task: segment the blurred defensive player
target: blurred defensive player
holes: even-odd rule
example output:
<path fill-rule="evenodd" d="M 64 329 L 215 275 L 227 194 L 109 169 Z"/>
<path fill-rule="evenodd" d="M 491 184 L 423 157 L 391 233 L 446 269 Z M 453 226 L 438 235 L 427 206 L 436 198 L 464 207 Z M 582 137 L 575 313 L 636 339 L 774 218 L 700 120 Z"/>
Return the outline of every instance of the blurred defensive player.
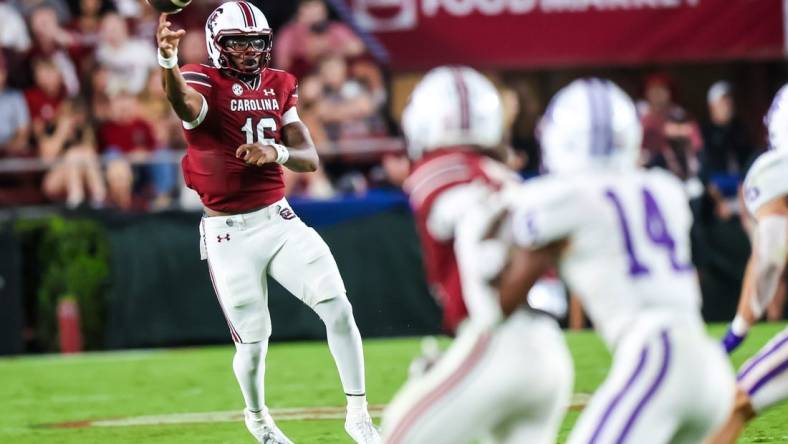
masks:
<path fill-rule="evenodd" d="M 607 378 L 586 407 L 569 438 L 569 443 L 698 443 L 721 424 L 730 411 L 733 400 L 733 373 L 720 345 L 706 336 L 699 310 L 700 294 L 696 272 L 690 261 L 690 238 L 691 215 L 682 183 L 667 171 L 638 169 L 637 161 L 642 133 L 632 100 L 611 81 L 596 79 L 583 79 L 572 82 L 553 98 L 540 125 L 543 161 L 550 174 L 526 183 L 506 197 L 514 249 L 509 266 L 500 279 L 501 304 L 506 314 L 521 305 L 525 292 L 546 267 L 558 264 L 561 275 L 578 295 L 595 326 L 613 353 L 613 363 Z"/>
<path fill-rule="evenodd" d="M 484 438 L 503 443 L 553 443 L 572 388 L 572 369 L 570 357 L 557 323 L 545 314 L 520 309 L 502 324 L 497 294 L 486 281 L 503 267 L 503 256 L 484 254 L 489 248 L 475 236 L 495 200 L 492 196 L 502 188 L 518 181 L 513 172 L 495 159 L 502 143 L 503 115 L 500 99 L 494 86 L 479 73 L 467 67 L 441 67 L 429 72 L 416 88 L 403 115 L 403 128 L 407 138 L 409 154 L 415 161 L 415 167 L 405 184 L 420 232 L 429 278 L 440 294 L 449 328 L 455 328 L 466 316 L 466 305 L 469 319 L 459 326 L 456 339 L 448 350 L 425 374 L 413 377 L 397 395 L 384 414 L 383 429 L 384 442 L 395 444 L 462 444 Z"/>
<path fill-rule="evenodd" d="M 379 438 L 367 412 L 362 344 L 343 282 L 328 247 L 316 232 L 301 221 L 285 200 L 282 167 L 301 172 L 314 171 L 318 166 L 318 157 L 307 127 L 300 120 L 296 110 L 297 96 L 296 79 L 288 73 L 267 67 L 271 57 L 272 33 L 263 12 L 245 1 L 230 1 L 219 6 L 208 18 L 205 28 L 208 51 L 212 65 L 188 65 L 178 68 L 176 47 L 186 31 L 172 31 L 165 15 L 161 16 L 158 32 L 159 56 L 167 98 L 182 121 L 189 149 L 181 165 L 187 185 L 198 192 L 205 207 L 205 214 L 200 225 L 202 255 L 208 262 L 212 281 L 237 349 L 232 365 L 246 403 L 245 418 L 247 427 L 258 441 L 266 443 L 290 443 L 276 426 L 266 408 L 264 398 L 264 365 L 271 328 L 267 302 L 267 277 L 271 277 L 316 312 L 326 325 L 328 344 L 335 360 L 348 402 L 345 429 L 357 443 L 378 443 Z"/>
<path fill-rule="evenodd" d="M 750 327 L 760 319 L 773 297 L 783 274 L 788 256 L 788 84 L 778 92 L 766 117 L 771 149 L 757 158 L 744 181 L 744 200 L 748 213 L 755 219 L 754 226 L 752 253 L 746 269 L 741 298 L 737 313 L 723 341 L 727 351 L 731 352 L 743 341 Z M 737 377 L 737 396 L 734 412 L 713 442 L 721 444 L 735 442 L 746 422 L 768 407 L 788 399 L 788 327 L 768 343 L 752 358 L 743 365 Z"/>

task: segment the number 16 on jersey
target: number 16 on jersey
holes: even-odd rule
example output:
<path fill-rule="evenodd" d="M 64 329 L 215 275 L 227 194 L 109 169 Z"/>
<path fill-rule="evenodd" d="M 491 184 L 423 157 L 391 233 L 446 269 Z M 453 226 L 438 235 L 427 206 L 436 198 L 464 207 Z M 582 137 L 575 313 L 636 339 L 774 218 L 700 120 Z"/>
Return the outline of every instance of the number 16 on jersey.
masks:
<path fill-rule="evenodd" d="M 252 144 L 256 142 L 265 145 L 271 145 L 277 142 L 272 138 L 266 138 L 265 133 L 267 131 L 274 134 L 277 128 L 276 122 L 273 118 L 267 117 L 261 118 L 256 125 L 256 132 L 255 129 L 254 120 L 252 117 L 248 117 L 245 124 L 241 129 L 245 134 L 247 144 Z M 255 132 L 257 137 L 255 138 Z"/>

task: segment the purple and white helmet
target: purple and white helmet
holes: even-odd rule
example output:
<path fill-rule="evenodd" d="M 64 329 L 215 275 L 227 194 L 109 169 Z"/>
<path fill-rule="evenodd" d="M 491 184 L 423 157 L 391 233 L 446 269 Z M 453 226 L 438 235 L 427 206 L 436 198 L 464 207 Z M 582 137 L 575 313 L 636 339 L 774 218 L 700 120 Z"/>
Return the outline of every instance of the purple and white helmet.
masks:
<path fill-rule="evenodd" d="M 778 91 L 773 100 L 769 110 L 764 118 L 764 122 L 768 129 L 770 149 L 783 150 L 788 150 L 788 83 Z"/>
<path fill-rule="evenodd" d="M 246 74 L 255 74 L 266 68 L 270 62 L 273 42 L 273 33 L 263 12 L 255 6 L 245 1 L 231 1 L 222 4 L 214 10 L 206 22 L 205 30 L 206 42 L 210 60 L 215 67 L 221 69 L 227 69 Z M 259 36 L 265 39 L 265 48 L 249 48 L 239 51 L 228 48 L 223 44 L 228 37 L 253 37 Z M 254 55 L 260 56 L 260 62 L 252 69 L 244 69 L 233 66 L 230 62 L 230 55 L 244 53 L 251 50 Z"/>
<path fill-rule="evenodd" d="M 627 94 L 611 81 L 597 78 L 577 79 L 562 89 L 553 97 L 542 119 L 539 129 L 539 138 L 542 146 L 543 164 L 549 172 L 573 172 L 600 167 L 633 168 L 637 165 L 642 139 L 642 129 L 634 103 Z"/>

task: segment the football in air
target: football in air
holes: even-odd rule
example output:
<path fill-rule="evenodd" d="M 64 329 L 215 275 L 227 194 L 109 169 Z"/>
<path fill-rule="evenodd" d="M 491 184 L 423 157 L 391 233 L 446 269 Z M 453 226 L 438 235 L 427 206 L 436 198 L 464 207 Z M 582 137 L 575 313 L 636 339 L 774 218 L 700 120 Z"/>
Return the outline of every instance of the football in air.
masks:
<path fill-rule="evenodd" d="M 147 0 L 147 3 L 159 12 L 171 14 L 177 13 L 190 4 L 192 0 Z"/>

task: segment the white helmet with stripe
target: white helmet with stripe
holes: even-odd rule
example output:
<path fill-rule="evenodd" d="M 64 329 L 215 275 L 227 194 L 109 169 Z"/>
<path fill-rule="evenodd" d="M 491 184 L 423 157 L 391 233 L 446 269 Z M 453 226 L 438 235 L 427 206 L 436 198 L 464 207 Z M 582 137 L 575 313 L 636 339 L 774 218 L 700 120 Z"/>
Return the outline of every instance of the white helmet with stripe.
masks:
<path fill-rule="evenodd" d="M 503 110 L 499 94 L 492 83 L 472 68 L 459 66 L 460 67 L 441 67 L 431 70 L 415 88 L 402 115 L 402 126 L 407 140 L 409 156 L 414 159 L 420 159 L 425 152 L 440 148 L 471 145 L 484 149 L 495 149 L 501 144 L 503 136 Z"/>
<path fill-rule="evenodd" d="M 637 166 L 642 140 L 642 129 L 635 106 L 630 97 L 614 83 L 608 80 L 595 78 L 586 78 L 574 81 L 559 91 L 552 99 L 540 123 L 539 134 L 543 157 L 543 166 L 550 172 L 571 172 L 598 167 L 631 168 Z"/>
<path fill-rule="evenodd" d="M 769 142 L 770 148 L 780 150 L 788 150 L 788 83 L 778 91 L 773 100 L 769 110 L 765 116 L 764 121 L 768 129 L 769 137 Z"/>
<path fill-rule="evenodd" d="M 273 33 L 263 12 L 251 3 L 244 1 L 229 1 L 216 8 L 206 21 L 205 32 L 207 47 L 210 60 L 215 67 L 221 69 L 227 69 L 246 74 L 256 74 L 266 67 L 270 63 L 273 40 Z M 258 62 L 255 66 L 247 67 L 234 66 L 231 60 L 231 55 L 251 55 L 258 58 Z M 241 49 L 228 47 L 227 42 L 234 37 L 239 40 L 259 37 L 260 45 L 242 42 L 247 46 Z"/>

